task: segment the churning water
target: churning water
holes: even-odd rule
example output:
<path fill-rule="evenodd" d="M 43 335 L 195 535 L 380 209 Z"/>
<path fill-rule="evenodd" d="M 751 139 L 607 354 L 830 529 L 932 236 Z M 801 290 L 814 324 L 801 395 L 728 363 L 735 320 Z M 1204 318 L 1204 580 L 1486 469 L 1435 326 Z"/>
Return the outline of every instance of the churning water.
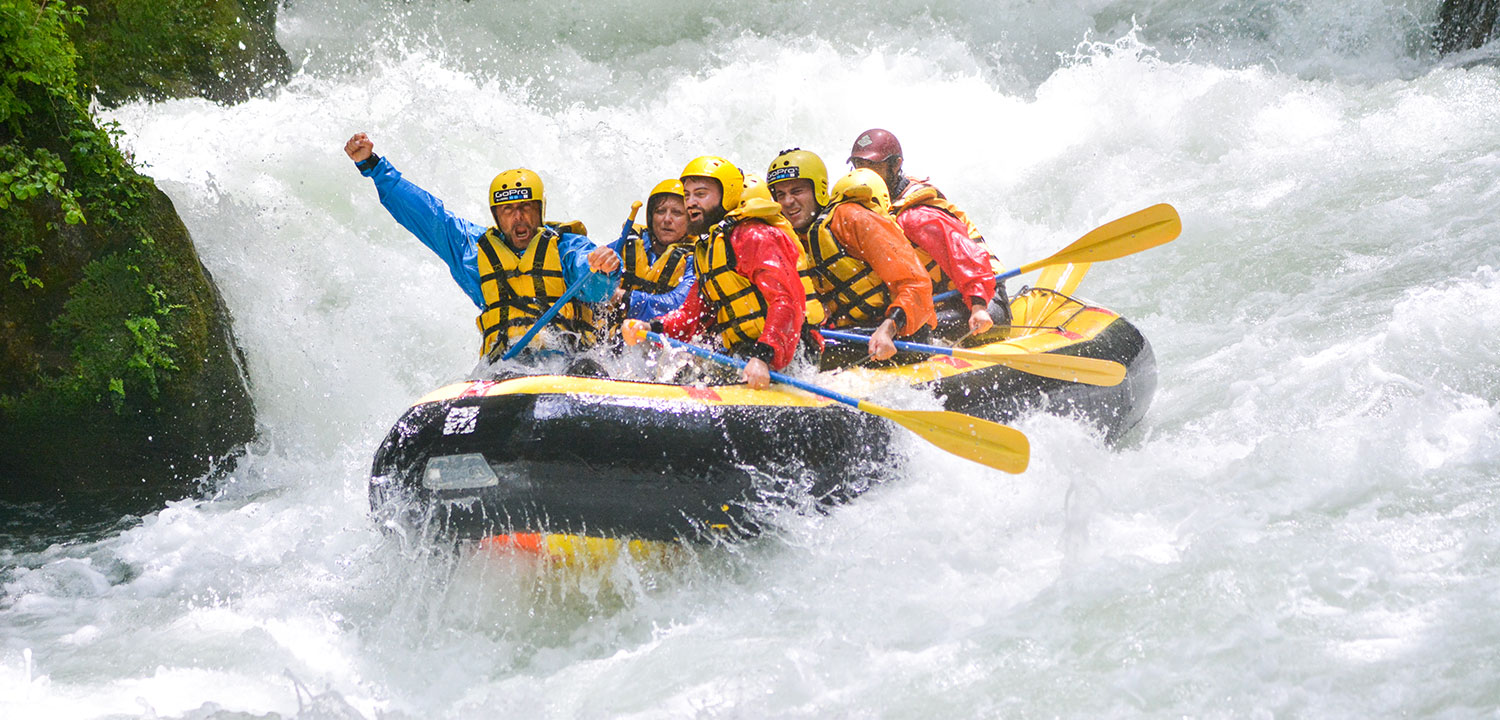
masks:
<path fill-rule="evenodd" d="M 277 29 L 301 73 L 263 98 L 227 108 L 192 99 L 113 110 L 137 159 L 175 201 L 229 305 L 247 356 L 262 436 L 208 494 L 84 538 L 0 548 L 0 717 L 321 718 L 630 717 L 1492 717 L 1500 708 L 1500 506 L 1500 242 L 1500 76 L 1487 50 L 1441 61 L 1425 48 L 1437 0 L 900 2 L 884 9 L 808 4 L 293 0 Z M 1177 206 L 1186 229 L 1173 244 L 1092 268 L 1080 293 L 1131 317 L 1155 345 L 1161 388 L 1143 423 L 1115 448 L 1070 420 L 1038 415 L 1018 422 L 1034 443 L 1031 470 L 1012 477 L 909 442 L 913 471 L 827 516 L 789 517 L 768 537 L 739 546 L 700 549 L 666 568 L 628 563 L 583 573 L 555 573 L 499 558 L 424 552 L 384 536 L 367 516 L 366 475 L 375 446 L 408 403 L 473 366 L 473 309 L 435 258 L 388 217 L 340 149 L 349 134 L 366 130 L 401 171 L 471 219 L 485 218 L 484 187 L 498 169 L 529 165 L 545 175 L 552 219 L 580 218 L 610 238 L 633 200 L 698 154 L 720 153 L 757 172 L 783 147 L 813 148 L 837 167 L 856 132 L 877 125 L 899 134 L 912 172 L 932 175 L 975 219 L 1011 266 L 1047 256 L 1100 223 L 1161 201 Z"/>

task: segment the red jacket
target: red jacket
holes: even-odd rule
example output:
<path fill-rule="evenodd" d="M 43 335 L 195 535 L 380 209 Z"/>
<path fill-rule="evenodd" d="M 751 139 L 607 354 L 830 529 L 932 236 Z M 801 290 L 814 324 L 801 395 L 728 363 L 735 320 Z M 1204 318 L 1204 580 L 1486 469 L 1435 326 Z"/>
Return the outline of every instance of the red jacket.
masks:
<path fill-rule="evenodd" d="M 967 227 L 953 215 L 939 208 L 927 205 L 915 205 L 901 211 L 897 219 L 907 239 L 930 256 L 963 297 L 966 305 L 972 306 L 975 299 L 984 307 L 995 294 L 995 280 L 988 250 L 969 237 Z"/>
<path fill-rule="evenodd" d="M 746 219 L 735 225 L 729 238 L 736 260 L 735 271 L 749 279 L 760 292 L 768 307 L 765 326 L 754 348 L 741 348 L 743 354 L 764 359 L 772 369 L 783 369 L 793 359 L 804 319 L 806 299 L 797 270 L 798 250 L 786 233 L 760 220 Z M 704 331 L 713 322 L 716 311 L 702 294 L 697 279 L 684 305 L 660 318 L 664 334 L 688 342 Z M 699 269 L 700 280 L 704 269 Z"/>

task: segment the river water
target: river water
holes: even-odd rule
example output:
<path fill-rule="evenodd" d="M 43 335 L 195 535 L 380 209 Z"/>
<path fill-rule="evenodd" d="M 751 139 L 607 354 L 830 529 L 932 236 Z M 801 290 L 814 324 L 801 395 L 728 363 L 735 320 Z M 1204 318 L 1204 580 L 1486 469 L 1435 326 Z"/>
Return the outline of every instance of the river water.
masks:
<path fill-rule="evenodd" d="M 81 535 L 36 535 L 0 548 L 0 718 L 956 717 L 1493 717 L 1500 708 L 1500 506 L 1500 242 L 1500 75 L 1491 50 L 1440 60 L 1425 47 L 1436 0 L 894 2 L 879 16 L 859 6 L 636 3 L 293 0 L 278 19 L 278 36 L 301 71 L 263 98 L 227 108 L 196 100 L 131 105 L 104 113 L 126 132 L 124 143 L 177 204 L 230 307 L 252 380 L 261 436 L 234 470 L 194 498 Z M 1161 201 L 1179 208 L 1185 231 L 1173 244 L 1092 268 L 1079 292 L 1132 318 L 1155 345 L 1161 385 L 1146 419 L 1115 448 L 1071 420 L 1037 415 L 1017 422 L 1034 444 L 1030 470 L 1007 476 L 909 442 L 913 471 L 827 516 L 786 517 L 762 540 L 695 551 L 665 567 L 625 562 L 594 571 L 556 572 L 503 558 L 425 551 L 384 536 L 368 517 L 365 485 L 372 451 L 407 404 L 473 366 L 473 309 L 435 257 L 391 221 L 340 148 L 360 130 L 410 178 L 474 221 L 485 217 L 484 189 L 495 171 L 524 164 L 544 173 L 552 219 L 582 218 L 607 238 L 639 195 L 697 154 L 720 153 L 758 172 L 784 147 L 812 148 L 837 168 L 855 134 L 876 125 L 898 133 L 911 171 L 934 176 L 1014 266 L 1047 256 L 1102 222 Z"/>

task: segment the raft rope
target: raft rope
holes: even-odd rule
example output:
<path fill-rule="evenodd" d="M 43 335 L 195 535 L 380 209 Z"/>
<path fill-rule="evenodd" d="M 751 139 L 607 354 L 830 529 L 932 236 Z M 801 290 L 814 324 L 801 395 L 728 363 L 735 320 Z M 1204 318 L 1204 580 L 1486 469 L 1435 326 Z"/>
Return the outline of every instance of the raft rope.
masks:
<path fill-rule="evenodd" d="M 1085 311 L 1091 309 L 1090 305 L 1082 300 L 1050 288 L 1024 286 L 1016 297 L 1023 296 L 1033 291 L 1045 292 L 1055 296 L 1060 297 L 1069 302 L 1076 304 L 1078 308 L 1065 319 L 1055 325 L 1027 325 L 1009 324 L 1002 326 L 1010 330 L 1020 329 L 1042 331 L 1061 331 L 1080 314 Z M 953 344 L 956 346 L 969 336 L 966 335 Z M 1062 307 L 1067 307 L 1065 302 Z"/>

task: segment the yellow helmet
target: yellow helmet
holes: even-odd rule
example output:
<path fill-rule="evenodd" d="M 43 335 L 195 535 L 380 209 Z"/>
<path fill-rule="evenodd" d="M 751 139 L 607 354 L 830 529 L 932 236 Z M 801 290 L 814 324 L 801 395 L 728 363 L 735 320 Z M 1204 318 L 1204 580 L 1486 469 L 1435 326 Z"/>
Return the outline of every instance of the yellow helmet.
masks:
<path fill-rule="evenodd" d="M 753 200 L 762 200 L 774 202 L 771 195 L 768 184 L 761 181 L 758 177 L 752 176 L 746 176 L 744 179 L 744 187 L 741 194 L 741 206 L 747 205 Z"/>
<path fill-rule="evenodd" d="M 524 167 L 501 172 L 492 180 L 489 190 L 491 207 L 533 201 L 539 201 L 545 218 L 545 200 L 542 179 L 534 172 Z"/>
<path fill-rule="evenodd" d="M 662 194 L 670 194 L 685 198 L 685 192 L 680 179 L 674 179 L 661 180 L 648 194 L 648 202 L 657 195 Z"/>
<path fill-rule="evenodd" d="M 831 193 L 834 200 L 851 199 L 867 204 L 874 203 L 880 212 L 889 212 L 890 204 L 890 195 L 886 184 L 879 174 L 869 169 L 856 169 L 846 175 L 834 184 Z"/>
<path fill-rule="evenodd" d="M 725 211 L 731 211 L 739 206 L 744 186 L 744 176 L 737 167 L 724 158 L 715 156 L 701 156 L 689 162 L 680 175 L 680 179 L 691 177 L 699 177 L 712 179 L 718 181 L 722 189 L 721 205 Z"/>
<path fill-rule="evenodd" d="M 738 211 L 742 216 L 762 219 L 774 223 L 770 218 L 775 218 L 782 223 L 786 222 L 782 216 L 781 206 L 773 200 L 768 186 L 757 177 L 747 176 Z"/>
<path fill-rule="evenodd" d="M 815 199 L 819 206 L 828 204 L 829 193 L 828 184 L 828 172 L 822 160 L 814 153 L 796 148 L 781 152 L 767 170 L 767 185 L 773 185 L 779 182 L 796 179 L 812 180 Z"/>

